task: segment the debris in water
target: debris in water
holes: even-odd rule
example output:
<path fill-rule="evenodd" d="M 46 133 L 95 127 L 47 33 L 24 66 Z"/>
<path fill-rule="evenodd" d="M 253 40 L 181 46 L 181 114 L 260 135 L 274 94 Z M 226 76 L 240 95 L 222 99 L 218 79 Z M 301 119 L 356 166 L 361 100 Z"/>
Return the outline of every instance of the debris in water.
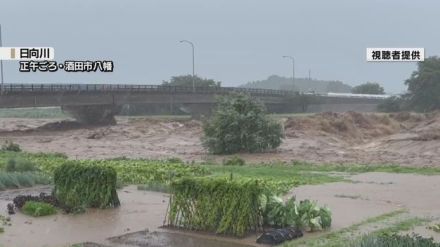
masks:
<path fill-rule="evenodd" d="M 264 233 L 258 238 L 256 242 L 260 244 L 265 244 L 276 245 L 281 243 L 285 241 L 295 239 L 303 236 L 303 232 L 300 230 L 296 228 L 284 228 L 282 229 L 275 229 Z"/>
<path fill-rule="evenodd" d="M 8 205 L 7 203 L 7 208 L 9 216 L 10 215 L 15 214 L 14 208 L 14 204 L 13 203 L 9 203 Z"/>

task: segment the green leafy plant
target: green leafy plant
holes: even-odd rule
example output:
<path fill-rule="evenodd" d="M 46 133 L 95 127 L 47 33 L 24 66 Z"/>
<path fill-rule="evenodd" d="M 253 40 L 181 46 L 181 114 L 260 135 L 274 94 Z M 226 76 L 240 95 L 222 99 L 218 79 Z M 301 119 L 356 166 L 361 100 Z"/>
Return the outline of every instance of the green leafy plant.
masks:
<path fill-rule="evenodd" d="M 91 165 L 86 165 L 76 162 L 71 161 L 65 163 L 56 169 L 54 173 L 54 180 L 55 186 L 53 192 L 55 196 L 59 201 L 61 206 L 69 212 L 74 212 L 81 211 L 85 208 L 89 207 L 96 208 L 118 207 L 120 204 L 116 190 L 117 177 L 116 172 L 113 168 L 107 166 Z"/>
<path fill-rule="evenodd" d="M 42 202 L 28 201 L 27 201 L 22 208 L 22 212 L 28 215 L 30 215 L 36 217 L 50 215 L 55 214 L 57 211 L 55 207 L 50 204 Z"/>
<path fill-rule="evenodd" d="M 281 198 L 269 194 L 269 196 L 262 196 L 262 198 L 266 197 L 266 199 L 261 200 L 264 220 L 264 224 L 275 227 L 291 227 L 293 226 L 303 230 L 312 231 L 322 230 L 331 226 L 331 211 L 326 207 L 318 207 L 316 203 L 309 200 L 306 200 L 296 203 L 295 198 L 290 199 L 284 203 Z"/>
<path fill-rule="evenodd" d="M 2 146 L 1 149 L 3 151 L 20 152 L 21 150 L 20 146 L 19 145 L 14 143 L 14 142 L 7 140 L 6 140 Z"/>
<path fill-rule="evenodd" d="M 266 200 L 267 202 L 265 206 L 261 205 L 261 207 L 264 213 L 263 216 L 265 224 L 270 226 L 279 227 L 284 227 L 290 225 L 294 225 L 294 220 L 296 219 L 296 215 L 292 215 L 292 213 L 295 214 L 296 209 L 296 205 L 291 206 L 289 201 L 289 206 L 285 206 L 282 199 L 276 196 L 268 196 L 264 195 L 260 198 L 267 198 L 262 201 Z"/>
<path fill-rule="evenodd" d="M 265 112 L 265 108 L 263 104 L 253 99 L 248 94 L 232 94 L 228 96 L 220 97 L 217 103 L 217 107 L 212 117 L 203 124 L 204 134 L 202 138 L 203 146 L 207 148 L 211 153 L 218 154 L 229 154 L 241 152 L 252 152 L 250 153 L 260 152 L 278 147 L 281 143 L 283 136 L 281 125 L 268 117 Z"/>

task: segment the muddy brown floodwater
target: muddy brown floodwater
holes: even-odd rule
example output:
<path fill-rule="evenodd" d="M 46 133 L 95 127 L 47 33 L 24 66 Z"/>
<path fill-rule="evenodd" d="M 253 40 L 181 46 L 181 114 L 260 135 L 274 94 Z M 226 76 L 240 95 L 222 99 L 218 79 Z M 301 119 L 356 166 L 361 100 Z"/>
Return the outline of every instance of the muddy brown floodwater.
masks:
<path fill-rule="evenodd" d="M 322 113 L 313 115 L 282 118 L 280 120 L 284 127 L 285 137 L 281 146 L 274 151 L 257 154 L 241 154 L 240 156 L 248 161 L 259 162 L 301 160 L 322 163 L 396 164 L 414 166 L 440 166 L 440 113 L 424 114 L 409 113 L 389 114 L 365 114 L 349 112 L 347 113 Z M 112 158 L 124 156 L 130 158 L 166 159 L 172 157 L 177 157 L 188 161 L 213 160 L 220 161 L 228 157 L 219 155 L 209 155 L 202 145 L 200 139 L 202 135 L 202 122 L 188 119 L 161 119 L 150 117 L 118 117 L 116 126 L 81 126 L 76 123 L 53 119 L 34 119 L 0 118 L 0 142 L 11 140 L 19 144 L 25 151 L 36 152 L 58 152 L 67 154 L 71 158 Z"/>
<path fill-rule="evenodd" d="M 373 217 L 396 210 L 403 209 L 407 210 L 410 217 L 428 218 L 437 223 L 440 219 L 440 176 L 430 176 L 410 174 L 374 173 L 364 173 L 348 177 L 353 183 L 341 182 L 318 185 L 312 185 L 302 186 L 293 189 L 285 197 L 295 196 L 299 200 L 309 199 L 316 200 L 323 205 L 327 205 L 332 211 L 332 231 L 346 227 L 363 221 L 368 218 Z M 416 233 L 428 237 L 433 237 L 435 241 L 440 241 L 440 234 L 428 229 L 427 231 L 426 226 L 420 226 L 406 233 Z"/>
<path fill-rule="evenodd" d="M 74 215 L 59 213 L 55 215 L 35 218 L 23 214 L 19 212 L 11 216 L 11 226 L 6 226 L 4 233 L 0 234 L 0 246 L 27 247 L 31 246 L 36 247 L 44 246 L 51 247 L 69 246 L 73 244 L 87 242 L 102 244 L 102 246 L 116 246 L 137 243 L 133 246 L 173 246 L 177 247 L 204 246 L 222 247 L 226 246 L 245 247 L 255 242 L 255 238 L 236 239 L 230 238 L 219 238 L 215 236 L 177 232 L 161 228 L 169 201 L 169 194 L 137 190 L 135 186 L 128 186 L 117 192 L 122 205 L 118 208 L 101 210 L 95 209 L 89 209 L 86 213 Z M 52 189 L 48 186 L 17 190 L 0 191 L 0 209 L 6 209 L 6 205 L 18 194 L 32 194 L 37 195 L 41 192 L 49 193 Z M 123 235 L 118 238 L 113 238 L 111 242 L 107 238 Z M 145 231 L 150 232 L 145 235 Z"/>
<path fill-rule="evenodd" d="M 67 246 L 71 244 L 79 243 L 88 241 L 102 243 L 108 237 L 122 234 L 133 231 L 138 231 L 147 229 L 154 230 L 161 226 L 168 203 L 168 195 L 163 193 L 142 191 L 137 190 L 134 186 L 130 186 L 119 191 L 118 194 L 121 201 L 121 207 L 116 209 L 94 210 L 88 210 L 86 214 L 70 215 L 60 213 L 50 216 L 36 218 L 27 216 L 20 213 L 11 216 L 11 221 L 12 225 L 6 228 L 4 233 L 0 235 L 0 242 L 6 246 Z M 28 194 L 32 192 L 37 195 L 41 190 L 37 189 L 21 191 L 20 194 Z M 0 199 L 0 208 L 5 210 L 8 201 Z M 11 193 L 7 191 L 2 191 L 0 195 L 4 194 Z M 5 199 L 5 195 L 0 197 Z M 11 192 L 16 194 L 16 191 Z"/>

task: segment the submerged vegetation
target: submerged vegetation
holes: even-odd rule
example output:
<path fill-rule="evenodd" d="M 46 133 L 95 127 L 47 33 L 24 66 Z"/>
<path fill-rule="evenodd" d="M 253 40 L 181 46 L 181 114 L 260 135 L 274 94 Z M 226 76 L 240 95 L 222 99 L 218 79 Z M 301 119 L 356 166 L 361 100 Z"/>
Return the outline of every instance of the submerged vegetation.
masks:
<path fill-rule="evenodd" d="M 272 185 L 278 195 L 285 193 L 295 186 L 344 181 L 343 175 L 347 173 L 352 174 L 370 172 L 409 173 L 428 175 L 440 174 L 440 168 L 434 167 L 411 167 L 392 165 L 362 165 L 358 164 L 346 165 L 337 164 L 331 165 L 318 165 L 305 162 L 280 162 L 253 164 L 248 164 L 239 158 L 234 157 L 225 161 L 223 165 L 211 162 L 187 164 L 178 159 L 159 160 L 131 159 L 126 158 L 102 160 L 77 160 L 76 162 L 83 165 L 95 165 L 112 167 L 117 172 L 119 184 L 127 184 L 146 185 L 142 188 L 156 187 L 160 184 L 167 188 L 173 180 L 189 176 L 201 176 L 222 177 L 229 176 L 245 178 L 259 178 Z M 0 151 L 0 183 L 3 176 L 9 181 L 9 176 L 30 176 L 36 181 L 24 184 L 31 186 L 35 184 L 47 184 L 53 176 L 55 169 L 69 160 L 64 154 L 56 153 L 36 153 Z M 17 172 L 6 172 L 6 168 L 13 159 L 15 163 L 15 169 L 25 170 L 29 169 L 35 171 Z M 26 186 L 14 183 L 14 178 L 12 182 L 5 182 L 15 188 Z M 27 179 L 19 179 L 20 182 Z"/>
<path fill-rule="evenodd" d="M 380 236 L 390 236 L 401 232 L 410 230 L 414 227 L 425 223 L 430 220 L 423 218 L 413 217 L 409 215 L 407 210 L 403 209 L 400 209 L 374 217 L 369 218 L 363 221 L 339 230 L 326 233 L 326 234 L 314 236 L 307 239 L 293 242 L 288 242 L 283 245 L 283 247 L 305 246 L 321 247 L 348 247 L 375 246 L 373 245 L 359 245 L 366 236 L 365 231 L 370 232 L 367 238 L 374 238 Z M 407 245 L 410 246 L 420 246 L 418 245 Z"/>
<path fill-rule="evenodd" d="M 11 141 L 8 140 L 7 139 L 1 147 L 1 150 L 4 151 L 20 152 L 21 150 L 20 146 L 17 144 Z"/>
<path fill-rule="evenodd" d="M 53 205 L 43 202 L 27 201 L 22 208 L 22 212 L 28 215 L 36 217 L 45 216 L 49 215 L 56 214 L 57 210 L 56 209 Z"/>
<path fill-rule="evenodd" d="M 440 243 L 435 243 L 432 238 L 425 238 L 418 235 L 412 235 L 414 236 L 406 235 L 404 236 L 396 234 L 388 235 L 384 235 L 370 234 L 363 237 L 358 241 L 349 246 L 356 247 L 407 247 L 405 246 L 412 247 L 440 247 Z"/>
<path fill-rule="evenodd" d="M 299 185 L 346 181 L 345 175 L 367 172 L 411 173 L 424 174 L 440 174 L 440 169 L 431 167 L 405 167 L 385 165 L 316 165 L 303 162 L 249 164 L 237 157 L 228 158 L 221 164 L 210 162 L 188 164 L 178 159 L 158 160 L 132 159 L 124 158 L 104 160 L 84 160 L 70 161 L 64 154 L 53 154 L 0 151 L 0 188 L 5 180 L 5 188 L 18 188 L 24 186 L 31 186 L 38 183 L 26 183 L 24 178 L 12 178 L 12 176 L 42 176 L 47 184 L 54 177 L 57 196 L 75 212 L 89 206 L 104 207 L 112 205 L 91 200 L 94 196 L 87 196 L 83 193 L 88 182 L 99 182 L 93 185 L 93 195 L 102 200 L 111 203 L 112 191 L 116 191 L 116 184 L 137 184 L 139 189 L 174 193 L 170 207 L 167 222 L 171 225 L 188 229 L 208 231 L 237 236 L 244 236 L 248 232 L 263 227 L 293 227 L 308 231 L 314 231 L 328 228 L 332 221 L 330 208 L 320 206 L 311 200 L 297 201 L 293 198 L 284 202 L 279 197 Z M 299 246 L 303 244 L 309 246 L 342 246 L 353 239 L 360 240 L 361 235 L 356 235 L 364 224 L 371 225 L 394 218 L 407 212 L 401 210 L 365 221 L 335 232 L 331 232 L 304 240 L 286 243 L 286 246 Z M 375 236 L 390 234 L 410 229 L 424 221 L 417 218 L 408 218 L 386 224 L 390 227 L 379 226 L 374 232 Z M 99 176 L 92 173 L 84 175 L 80 169 L 91 170 L 98 169 Z M 106 177 L 101 175 L 101 169 L 109 169 L 113 175 Z M 75 175 L 60 179 L 70 173 Z"/>

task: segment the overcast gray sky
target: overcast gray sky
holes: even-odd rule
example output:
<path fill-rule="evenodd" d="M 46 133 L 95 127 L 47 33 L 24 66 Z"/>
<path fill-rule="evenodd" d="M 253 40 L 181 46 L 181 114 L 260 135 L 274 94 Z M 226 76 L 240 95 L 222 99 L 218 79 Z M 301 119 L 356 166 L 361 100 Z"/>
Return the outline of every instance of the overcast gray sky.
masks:
<path fill-rule="evenodd" d="M 180 39 L 192 40 L 196 46 L 196 75 L 222 81 L 225 86 L 234 86 L 250 81 L 264 79 L 273 74 L 290 77 L 291 71 L 289 61 L 281 57 L 289 54 L 296 58 L 296 77 L 306 77 L 310 68 L 314 79 L 340 80 L 351 85 L 356 85 L 366 81 L 375 81 L 383 84 L 387 92 L 401 92 L 406 88 L 403 82 L 416 67 L 416 63 L 366 63 L 365 47 L 424 47 L 426 56 L 440 55 L 440 32 L 438 32 L 440 1 L 434 0 L 358 0 L 320 0 L 225 0 L 221 1 L 199 0 L 93 0 L 80 0 L 70 1 L 48 0 L 31 1 L 23 0 L 0 0 L 0 22 L 3 28 L 3 46 L 51 46 L 55 48 L 57 61 L 77 59 L 100 60 L 109 59 L 115 62 L 115 73 L 67 73 L 63 71 L 52 73 L 19 73 L 17 61 L 4 61 L 5 82 L 20 82 L 101 83 L 110 82 L 156 84 L 175 75 L 191 73 L 191 50 L 187 44 L 179 44 Z"/>

